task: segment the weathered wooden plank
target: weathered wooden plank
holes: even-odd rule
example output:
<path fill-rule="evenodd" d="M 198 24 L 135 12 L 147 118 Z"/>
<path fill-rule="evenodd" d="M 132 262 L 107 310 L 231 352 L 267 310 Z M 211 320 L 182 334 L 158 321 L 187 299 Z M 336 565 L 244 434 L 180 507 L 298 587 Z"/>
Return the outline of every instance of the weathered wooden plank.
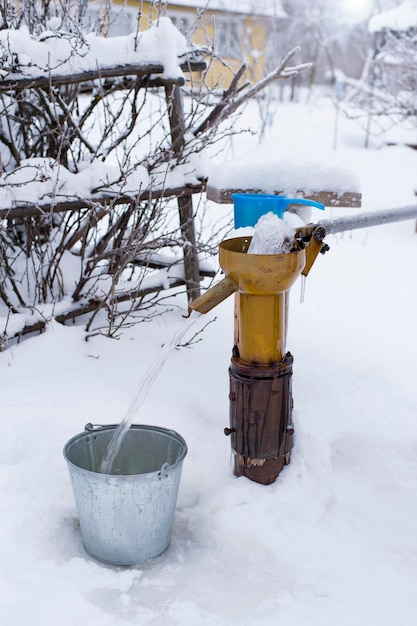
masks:
<path fill-rule="evenodd" d="M 136 258 L 131 262 L 135 265 L 146 267 L 152 269 L 169 269 L 184 261 L 179 259 L 167 260 L 160 260 L 155 256 L 150 259 L 144 258 Z M 217 271 L 213 270 L 205 269 L 200 266 L 200 277 L 214 277 Z"/>
<path fill-rule="evenodd" d="M 21 77 L 5 78 L 0 81 L 0 92 L 19 91 L 27 89 L 44 89 L 53 86 L 59 87 L 71 84 L 79 84 L 92 82 L 98 80 L 104 80 L 132 76 L 130 75 L 139 76 L 163 75 L 164 67 L 160 64 L 136 65 L 124 65 L 119 67 L 99 68 L 95 70 L 62 75 L 56 74 L 48 74 L 37 77 Z M 203 71 L 206 67 L 206 63 L 202 61 L 187 61 L 180 65 L 182 71 L 186 72 Z M 155 85 L 177 84 L 181 85 L 185 82 L 183 78 L 173 79 L 163 79 L 162 76 L 158 76 L 155 80 Z"/>
<path fill-rule="evenodd" d="M 81 303 L 75 303 L 64 312 L 56 315 L 54 318 L 58 323 L 64 324 L 69 321 L 94 312 L 105 304 L 99 299 L 91 299 Z M 147 288 L 140 288 L 127 292 L 122 292 L 116 295 L 114 302 L 115 304 L 129 301 L 166 290 L 166 284 L 162 282 Z M 6 336 L 4 340 L 5 345 L 10 341 L 17 341 L 22 337 L 37 332 L 41 332 L 45 330 L 48 324 L 48 320 L 38 320 L 31 324 L 27 324 L 22 328 L 14 333 Z M 184 280 L 180 279 L 175 279 L 169 281 L 169 288 L 175 288 L 184 285 Z"/>
<path fill-rule="evenodd" d="M 298 198 L 306 198 L 323 204 L 329 207 L 333 206 L 359 208 L 362 202 L 362 193 L 346 191 L 342 193 L 336 192 L 329 190 L 321 190 L 306 192 L 299 190 L 292 196 Z M 260 193 L 269 193 L 263 189 L 246 189 L 242 188 L 238 189 L 222 189 L 208 184 L 206 189 L 207 199 L 222 204 L 231 204 L 233 201 L 231 195 L 237 193 Z M 281 190 L 274 190 L 274 194 L 279 196 L 287 195 Z"/>
<path fill-rule="evenodd" d="M 136 196 L 120 195 L 116 197 L 108 194 L 100 196 L 99 195 L 84 199 L 67 200 L 59 202 L 41 204 L 21 205 L 8 208 L 0 208 L 0 219 L 16 219 L 28 217 L 43 216 L 53 213 L 61 213 L 71 211 L 76 211 L 97 206 L 117 205 L 127 203 L 159 199 L 171 197 L 186 197 L 196 193 L 201 193 L 204 189 L 204 183 L 199 185 L 187 186 L 183 187 L 162 189 L 146 189 Z"/>

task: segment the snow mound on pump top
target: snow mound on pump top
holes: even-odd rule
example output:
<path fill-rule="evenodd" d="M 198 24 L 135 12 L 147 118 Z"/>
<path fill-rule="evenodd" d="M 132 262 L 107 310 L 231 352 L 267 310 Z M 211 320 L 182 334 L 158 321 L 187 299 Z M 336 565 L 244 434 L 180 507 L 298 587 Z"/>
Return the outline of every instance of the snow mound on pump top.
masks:
<path fill-rule="evenodd" d="M 248 254 L 284 254 L 289 253 L 293 245 L 295 237 L 295 230 L 275 214 L 270 212 L 260 217 L 255 227 L 251 243 L 248 250 Z"/>

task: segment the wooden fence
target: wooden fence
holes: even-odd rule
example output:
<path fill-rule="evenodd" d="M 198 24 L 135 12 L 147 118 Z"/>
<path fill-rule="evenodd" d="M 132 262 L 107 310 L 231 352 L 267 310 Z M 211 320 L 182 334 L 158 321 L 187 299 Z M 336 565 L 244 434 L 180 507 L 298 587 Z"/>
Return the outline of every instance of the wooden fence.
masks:
<path fill-rule="evenodd" d="M 42 218 L 50 214 L 73 212 L 94 207 L 98 219 L 100 219 L 100 210 L 104 216 L 108 205 L 131 204 L 152 199 L 173 198 L 177 200 L 179 224 L 183 245 L 183 278 L 177 278 L 169 283 L 169 287 L 185 286 L 189 302 L 200 294 L 200 282 L 203 276 L 212 276 L 214 272 L 200 270 L 196 244 L 196 237 L 193 204 L 193 194 L 200 194 L 205 188 L 205 180 L 196 184 L 173 188 L 165 187 L 140 190 L 136 196 L 121 193 L 116 198 L 104 193 L 95 193 L 86 198 L 53 198 L 47 202 L 36 200 L 31 203 L 19 203 L 14 202 L 12 206 L 0 207 L 0 219 L 5 221 L 6 228 L 16 220 L 24 220 L 28 218 Z M 37 78 L 24 78 L 4 79 L 0 81 L 0 95 L 10 99 L 17 98 L 18 94 L 28 90 L 49 90 L 53 87 L 77 86 L 78 91 L 91 89 L 95 81 L 100 81 L 100 85 L 113 84 L 117 81 L 121 89 L 129 89 L 134 83 L 136 88 L 162 90 L 165 100 L 171 135 L 171 150 L 174 155 L 178 155 L 183 147 L 185 123 L 183 101 L 183 88 L 185 81 L 182 77 L 176 80 L 163 78 L 164 67 L 157 64 L 148 64 L 112 68 L 67 75 L 41 76 Z M 94 311 L 101 304 L 95 299 L 76 303 L 65 312 L 55 316 L 56 320 L 60 322 Z M 162 283 L 154 286 L 120 294 L 117 297 L 118 301 L 129 300 L 162 290 L 168 285 Z M 181 66 L 184 73 L 201 72 L 206 68 L 205 63 L 200 61 L 188 61 Z M 22 329 L 21 334 L 41 329 L 46 325 L 42 319 Z M 169 268 L 169 262 L 153 258 L 151 265 L 148 259 L 146 265 L 158 269 Z M 145 262 L 138 258 L 135 264 L 140 264 Z M 76 233 L 75 237 L 79 238 L 83 234 Z"/>

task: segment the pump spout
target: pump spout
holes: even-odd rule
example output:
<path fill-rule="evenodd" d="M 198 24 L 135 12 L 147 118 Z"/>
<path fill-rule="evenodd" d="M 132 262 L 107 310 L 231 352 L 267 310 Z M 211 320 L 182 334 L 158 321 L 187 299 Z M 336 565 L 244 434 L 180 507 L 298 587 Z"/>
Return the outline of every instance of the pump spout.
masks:
<path fill-rule="evenodd" d="M 235 282 L 228 276 L 222 279 L 222 280 L 212 287 L 206 292 L 194 300 L 189 305 L 189 310 L 195 310 L 200 313 L 205 314 L 211 310 L 232 294 L 237 291 L 238 288 Z"/>

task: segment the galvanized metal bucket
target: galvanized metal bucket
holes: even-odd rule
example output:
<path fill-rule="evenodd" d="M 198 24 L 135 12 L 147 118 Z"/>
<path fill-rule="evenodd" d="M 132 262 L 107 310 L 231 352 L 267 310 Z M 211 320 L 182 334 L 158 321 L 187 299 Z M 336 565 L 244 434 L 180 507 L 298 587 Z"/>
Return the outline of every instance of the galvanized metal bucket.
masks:
<path fill-rule="evenodd" d="M 132 425 L 125 436 L 121 448 L 116 457 L 113 474 L 103 474 L 98 471 L 104 455 L 116 429 L 117 425 L 101 426 L 86 424 L 85 431 L 69 439 L 64 448 L 64 456 L 68 464 L 81 531 L 83 543 L 88 553 L 101 561 L 119 565 L 131 565 L 159 555 L 169 546 L 183 462 L 187 452 L 187 445 L 183 438 L 175 431 L 153 426 Z"/>

